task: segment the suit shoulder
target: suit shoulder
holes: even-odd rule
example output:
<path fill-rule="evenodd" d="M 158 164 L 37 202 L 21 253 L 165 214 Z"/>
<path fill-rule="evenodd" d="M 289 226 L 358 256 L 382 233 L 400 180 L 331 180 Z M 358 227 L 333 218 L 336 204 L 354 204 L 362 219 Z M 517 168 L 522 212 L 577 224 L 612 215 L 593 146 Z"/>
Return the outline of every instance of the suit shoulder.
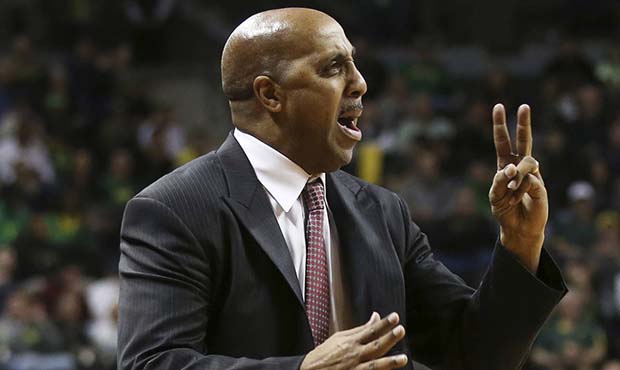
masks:
<path fill-rule="evenodd" d="M 222 169 L 215 152 L 210 152 L 187 163 L 160 178 L 148 186 L 136 195 L 137 199 L 143 197 L 154 199 L 173 209 L 183 204 L 192 205 L 196 205 L 199 198 L 203 202 L 208 202 L 215 199 L 219 199 L 221 195 L 226 193 L 227 189 Z"/>

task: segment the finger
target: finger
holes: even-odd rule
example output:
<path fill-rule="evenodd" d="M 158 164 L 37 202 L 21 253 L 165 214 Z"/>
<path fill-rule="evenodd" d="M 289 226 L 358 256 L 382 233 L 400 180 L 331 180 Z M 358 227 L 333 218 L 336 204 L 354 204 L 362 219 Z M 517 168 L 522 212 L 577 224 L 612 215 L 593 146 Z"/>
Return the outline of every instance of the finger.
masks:
<path fill-rule="evenodd" d="M 491 188 L 489 192 L 489 199 L 491 204 L 495 204 L 503 199 L 509 191 L 507 187 L 509 181 L 513 179 L 516 175 L 518 173 L 517 168 L 514 164 L 511 163 L 501 170 L 497 171 L 492 184 Z"/>
<path fill-rule="evenodd" d="M 543 181 L 540 165 L 541 164 L 537 162 L 538 165 L 537 166 L 536 170 L 532 171 L 532 173 L 531 174 L 538 178 L 543 185 L 544 185 L 544 179 Z"/>
<path fill-rule="evenodd" d="M 538 170 L 533 173 L 534 176 L 537 177 L 541 184 L 544 186 L 544 182 L 541 171 L 540 166 L 539 164 Z"/>
<path fill-rule="evenodd" d="M 347 330 L 341 331 L 340 333 L 344 335 L 353 335 L 359 333 L 365 329 L 373 323 L 378 321 L 380 320 L 380 316 L 377 312 L 373 312 L 370 317 L 369 321 L 364 324 L 358 326 Z"/>
<path fill-rule="evenodd" d="M 538 162 L 534 158 L 530 156 L 526 156 L 521 160 L 517 166 L 517 174 L 513 180 L 508 183 L 507 187 L 512 190 L 516 190 L 520 186 L 523 179 L 527 174 L 532 173 L 538 172 L 538 168 L 539 166 Z"/>
<path fill-rule="evenodd" d="M 519 107 L 517 115 L 517 133 L 516 131 L 517 139 L 517 154 L 521 156 L 530 156 L 532 153 L 532 145 L 531 116 L 531 112 L 530 107 L 526 104 L 524 104 Z"/>
<path fill-rule="evenodd" d="M 513 194 L 509 202 L 511 206 L 519 203 L 523 198 L 526 193 L 533 199 L 541 199 L 546 197 L 546 191 L 544 187 L 544 184 L 541 179 L 532 174 L 528 174 L 528 176 L 523 180 L 522 184 Z"/>
<path fill-rule="evenodd" d="M 524 179 L 521 185 L 512 195 L 509 203 L 512 206 L 521 202 L 525 194 L 527 194 L 533 199 L 540 199 L 546 197 L 546 191 L 542 179 L 532 174 L 528 174 Z"/>
<path fill-rule="evenodd" d="M 391 313 L 381 320 L 367 324 L 365 328 L 357 334 L 359 343 L 365 344 L 380 337 L 398 325 L 399 321 L 399 317 L 397 313 Z"/>
<path fill-rule="evenodd" d="M 510 155 L 512 150 L 511 145 L 509 133 L 506 124 L 506 116 L 504 106 L 501 104 L 496 104 L 493 109 L 493 128 L 494 142 L 498 158 L 502 157 L 506 157 Z"/>
<path fill-rule="evenodd" d="M 509 201 L 509 205 L 513 206 L 521 201 L 525 193 L 529 192 L 531 188 L 532 184 L 532 179 L 536 177 L 531 174 L 527 174 L 524 178 L 520 185 L 513 193 Z"/>
<path fill-rule="evenodd" d="M 398 325 L 398 326 L 388 332 L 379 338 L 366 344 L 362 349 L 361 356 L 362 361 L 365 361 L 378 358 L 384 355 L 397 343 L 405 336 L 405 330 L 402 325 Z"/>
<path fill-rule="evenodd" d="M 362 363 L 358 365 L 353 369 L 357 370 L 386 370 L 398 368 L 405 366 L 407 364 L 408 360 L 407 356 L 403 354 L 399 355 L 384 357 L 366 362 Z"/>
<path fill-rule="evenodd" d="M 531 185 L 530 189 L 526 193 L 533 199 L 543 199 L 547 198 L 547 192 L 542 178 L 538 172 L 538 176 L 532 175 L 534 179 L 530 179 Z"/>

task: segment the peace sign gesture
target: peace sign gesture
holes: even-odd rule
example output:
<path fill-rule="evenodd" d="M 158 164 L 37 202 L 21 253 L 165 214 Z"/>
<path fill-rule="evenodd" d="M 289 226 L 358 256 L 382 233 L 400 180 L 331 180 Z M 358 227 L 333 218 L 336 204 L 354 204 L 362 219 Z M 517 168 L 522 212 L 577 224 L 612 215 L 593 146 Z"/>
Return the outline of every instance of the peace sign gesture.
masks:
<path fill-rule="evenodd" d="M 497 172 L 494 178 L 489 194 L 492 213 L 500 225 L 500 239 L 502 244 L 511 251 L 533 272 L 537 270 L 542 246 L 544 239 L 544 231 L 548 216 L 548 202 L 547 193 L 539 169 L 539 163 L 531 156 L 532 150 L 531 112 L 528 105 L 521 105 L 517 111 L 516 154 L 512 148 L 511 141 L 508 129 L 506 125 L 506 113 L 502 104 L 496 104 L 493 110 L 493 132 L 497 158 Z"/>

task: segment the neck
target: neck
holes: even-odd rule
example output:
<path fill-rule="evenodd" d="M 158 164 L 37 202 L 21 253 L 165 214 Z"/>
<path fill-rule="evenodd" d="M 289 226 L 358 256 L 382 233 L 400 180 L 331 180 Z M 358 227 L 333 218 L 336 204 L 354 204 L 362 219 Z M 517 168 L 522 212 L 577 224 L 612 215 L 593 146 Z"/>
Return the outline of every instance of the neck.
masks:
<path fill-rule="evenodd" d="M 318 176 L 325 172 L 299 160 L 299 149 L 304 146 L 302 143 L 297 143 L 291 140 L 290 137 L 278 130 L 271 131 L 267 130 L 261 130 L 258 125 L 251 127 L 241 127 L 237 126 L 236 128 L 244 133 L 252 136 L 269 146 L 283 155 L 303 169 L 306 173 L 314 177 Z"/>

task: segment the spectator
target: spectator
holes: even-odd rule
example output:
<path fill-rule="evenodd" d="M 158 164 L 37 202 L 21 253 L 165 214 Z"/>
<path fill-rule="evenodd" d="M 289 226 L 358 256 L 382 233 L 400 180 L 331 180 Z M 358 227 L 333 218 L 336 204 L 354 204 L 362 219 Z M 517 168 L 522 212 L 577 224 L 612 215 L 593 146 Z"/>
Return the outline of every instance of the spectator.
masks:
<path fill-rule="evenodd" d="M 604 357 L 606 349 L 606 340 L 605 335 L 597 322 L 590 317 L 583 315 L 584 302 L 585 297 L 577 290 L 570 290 L 558 307 L 557 314 L 542 331 L 533 349 L 531 359 L 534 364 L 548 370 L 595 370 Z"/>
<path fill-rule="evenodd" d="M 497 232 L 492 222 L 486 217 L 477 212 L 476 203 L 476 194 L 472 188 L 464 186 L 458 189 L 454 197 L 453 207 L 445 218 L 441 218 L 427 225 L 426 232 L 434 247 L 435 253 L 451 271 L 453 271 L 463 278 L 471 286 L 478 286 L 491 259 L 492 248 L 490 248 L 497 236 Z"/>
<path fill-rule="evenodd" d="M 583 157 L 571 150 L 569 139 L 564 127 L 556 124 L 551 126 L 546 130 L 540 150 L 541 163 L 545 164 L 544 172 L 545 178 L 545 184 L 550 195 L 550 204 L 555 209 L 561 209 L 565 207 L 567 203 L 566 190 L 575 177 L 582 178 L 588 175 L 587 166 Z M 571 163 L 571 171 L 565 171 L 564 167 L 566 163 Z"/>
<path fill-rule="evenodd" d="M 482 92 L 485 99 L 485 102 L 489 107 L 501 102 L 506 106 L 511 107 L 515 107 L 518 103 L 514 88 L 515 82 L 511 80 L 511 77 L 507 70 L 494 64 L 486 74 Z M 488 108 L 485 113 L 489 112 Z"/>
<path fill-rule="evenodd" d="M 620 173 L 620 115 L 617 116 L 608 129 L 606 137 L 606 144 L 603 150 L 605 159 L 610 167 L 610 171 L 612 174 L 616 174 Z M 610 181 L 614 181 L 611 178 Z"/>
<path fill-rule="evenodd" d="M 24 228 L 15 242 L 15 247 L 17 251 L 18 261 L 18 276 L 22 279 L 35 276 L 46 275 L 52 272 L 60 264 L 60 256 L 57 249 L 52 244 L 49 239 L 49 231 L 43 213 L 35 213 L 30 217 L 28 225 Z"/>
<path fill-rule="evenodd" d="M 79 292 L 71 291 L 66 291 L 54 298 L 53 316 L 54 320 L 59 328 L 64 342 L 63 347 L 76 352 L 86 345 L 87 340 L 83 331 L 87 318 L 87 312 L 81 296 Z"/>
<path fill-rule="evenodd" d="M 477 98 L 466 104 L 466 110 L 464 116 L 461 121 L 457 121 L 456 128 L 456 133 L 452 141 L 452 150 L 450 170 L 454 172 L 463 171 L 461 170 L 470 163 L 465 161 L 465 158 L 470 158 L 481 159 L 488 158 L 494 149 L 492 129 L 490 112 L 493 107 L 481 99 Z"/>
<path fill-rule="evenodd" d="M 38 121 L 32 119 L 20 121 L 16 133 L 14 137 L 6 137 L 0 141 L 0 170 L 0 181 L 6 185 L 10 185 L 16 181 L 18 177 L 19 167 L 37 177 L 43 184 L 52 184 L 55 179 L 55 172 L 42 136 L 41 130 L 42 128 Z"/>
<path fill-rule="evenodd" d="M 596 222 L 597 228 L 598 240 L 593 250 L 594 254 L 592 261 L 594 268 L 593 282 L 592 286 L 596 293 L 598 312 L 604 325 L 609 341 L 609 354 L 612 356 L 620 357 L 620 213 L 612 211 L 607 211 L 599 215 Z"/>
<path fill-rule="evenodd" d="M 14 243 L 23 230 L 29 222 L 31 210 L 17 192 L 15 188 L 4 188 L 0 187 L 0 245 L 10 244 Z"/>
<path fill-rule="evenodd" d="M 597 78 L 605 84 L 612 92 L 620 90 L 620 47 L 616 46 L 612 46 L 608 51 L 607 56 L 597 64 L 595 70 Z"/>
<path fill-rule="evenodd" d="M 186 134 L 184 129 L 174 118 L 174 112 L 170 106 L 164 106 L 154 111 L 152 115 L 138 127 L 138 141 L 143 151 L 147 152 L 151 151 L 153 146 L 158 146 L 163 144 L 163 150 L 168 161 L 175 161 L 181 151 L 185 145 L 185 140 Z M 155 141 L 160 140 L 159 137 L 161 137 L 161 143 Z"/>
<path fill-rule="evenodd" d="M 432 105 L 432 99 L 430 95 L 426 93 L 419 93 L 413 97 L 412 101 L 409 105 L 409 110 L 406 116 L 402 118 L 396 133 L 398 138 L 395 145 L 401 152 L 405 152 L 410 147 L 417 144 L 418 140 L 427 140 L 433 142 L 446 142 L 454 136 L 456 130 L 453 123 L 448 119 L 437 114 Z"/>
<path fill-rule="evenodd" d="M 75 362 L 73 357 L 64 350 L 61 333 L 48 317 L 43 303 L 35 292 L 29 292 L 24 289 L 18 289 L 10 295 L 5 312 L 0 320 L 0 347 L 11 354 L 3 365 L 9 370 L 24 370 L 36 368 L 42 370 L 64 369 L 69 370 L 75 369 Z"/>
<path fill-rule="evenodd" d="M 67 64 L 70 98 L 73 105 L 72 109 L 76 114 L 71 123 L 73 127 L 72 144 L 86 144 L 94 146 L 97 144 L 97 136 L 101 130 L 100 125 L 103 119 L 111 111 L 112 97 L 116 88 L 116 82 L 113 58 L 110 53 L 101 50 L 92 38 L 86 36 L 79 39 L 75 46 L 74 53 Z"/>
<path fill-rule="evenodd" d="M 135 177 L 134 168 L 134 161 L 129 151 L 122 149 L 116 149 L 111 152 L 108 170 L 104 177 L 101 185 L 104 193 L 104 200 L 107 206 L 114 209 L 122 209 L 124 205 L 136 192 L 137 188 L 133 181 Z"/>
<path fill-rule="evenodd" d="M 10 53 L 6 58 L 9 80 L 7 81 L 11 94 L 14 99 L 22 99 L 30 102 L 36 106 L 40 102 L 45 80 L 45 70 L 42 62 L 36 51 L 31 38 L 25 34 L 17 34 L 13 40 L 12 48 Z"/>
<path fill-rule="evenodd" d="M 16 287 L 17 282 L 14 274 L 16 266 L 16 257 L 15 250 L 9 245 L 0 245 L 0 312 L 4 312 L 6 302 L 8 297 Z"/>
<path fill-rule="evenodd" d="M 496 170 L 497 164 L 495 163 L 490 163 L 486 160 L 478 159 L 470 162 L 466 168 L 465 181 L 466 186 L 473 190 L 475 197 L 477 215 L 481 216 L 490 220 L 491 218 L 491 211 L 488 202 L 488 194 L 489 190 L 488 179 L 493 177 Z"/>
<path fill-rule="evenodd" d="M 445 69 L 438 59 L 434 44 L 430 40 L 418 40 L 415 44 L 413 50 L 413 57 L 411 61 L 403 66 L 401 74 L 407 83 L 409 90 L 415 93 L 421 93 L 430 95 L 433 101 L 444 107 L 451 93 L 451 79 L 449 78 Z"/>
<path fill-rule="evenodd" d="M 607 362 L 602 366 L 602 370 L 620 370 L 620 361 L 618 360 L 611 360 Z"/>
<path fill-rule="evenodd" d="M 549 61 L 544 70 L 544 79 L 548 80 L 553 83 L 554 87 L 557 92 L 570 92 L 584 85 L 595 81 L 594 66 L 584 54 L 577 40 L 569 38 L 565 38 L 561 43 L 554 58 Z"/>
<path fill-rule="evenodd" d="M 115 274 L 93 282 L 87 287 L 86 296 L 92 319 L 87 327 L 88 336 L 94 345 L 104 369 L 113 369 L 115 364 L 116 355 L 117 307 L 119 285 L 118 280 Z"/>
<path fill-rule="evenodd" d="M 69 86 L 65 68 L 61 65 L 57 65 L 51 68 L 48 79 L 48 90 L 44 97 L 43 105 L 43 109 L 48 127 L 49 134 L 57 137 L 68 138 L 73 134 L 71 131 L 71 108 L 72 102 L 69 93 Z"/>
<path fill-rule="evenodd" d="M 598 85 L 585 85 L 576 90 L 576 106 L 577 108 L 575 120 L 570 127 L 570 143 L 572 148 L 578 148 L 578 153 L 585 155 L 591 155 L 595 153 L 597 149 L 597 143 L 604 141 L 604 137 L 607 126 L 608 114 L 606 110 L 604 92 Z"/>
<path fill-rule="evenodd" d="M 413 218 L 423 226 L 426 222 L 432 222 L 446 216 L 453 198 L 453 194 L 454 184 L 443 175 L 439 158 L 432 151 L 423 150 L 413 157 L 414 163 L 415 173 L 403 187 L 401 191 L 403 198 L 409 205 Z"/>
<path fill-rule="evenodd" d="M 575 258 L 581 257 L 586 249 L 590 247 L 595 241 L 596 234 L 594 221 L 595 211 L 594 207 L 596 194 L 591 184 L 585 181 L 578 181 L 571 184 L 568 190 L 568 196 L 570 204 L 570 208 L 558 213 L 553 224 L 555 236 L 553 243 L 554 247 L 562 257 Z"/>

